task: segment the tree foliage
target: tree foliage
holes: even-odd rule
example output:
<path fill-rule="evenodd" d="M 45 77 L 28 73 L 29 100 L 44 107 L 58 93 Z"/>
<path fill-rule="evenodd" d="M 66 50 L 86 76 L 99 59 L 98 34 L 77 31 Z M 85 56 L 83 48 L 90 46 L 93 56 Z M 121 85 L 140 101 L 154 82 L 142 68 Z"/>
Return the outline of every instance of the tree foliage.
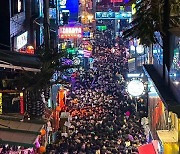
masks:
<path fill-rule="evenodd" d="M 162 18 L 163 12 L 163 0 L 136 0 L 136 8 L 135 6 L 136 12 L 130 25 L 130 27 L 125 30 L 123 34 L 125 38 L 129 38 L 130 39 L 135 38 L 140 39 L 140 44 L 147 46 L 148 46 L 153 43 L 158 43 L 156 38 L 154 32 L 158 31 L 159 32 L 163 35 L 163 28 L 162 30 L 163 24 L 163 16 Z"/>
<path fill-rule="evenodd" d="M 62 64 L 60 60 L 62 58 L 66 56 L 66 54 L 61 52 L 60 54 L 56 49 L 52 49 L 49 51 L 45 51 L 44 48 L 39 48 L 36 52 L 38 57 L 39 57 L 41 63 L 40 72 L 35 72 L 37 73 L 31 72 L 23 71 L 19 77 L 15 79 L 17 89 L 21 89 L 23 88 L 29 91 L 33 91 L 40 90 L 47 87 L 51 84 L 50 81 L 55 71 L 59 71 L 62 72 L 67 69 L 74 66 L 67 66 Z"/>

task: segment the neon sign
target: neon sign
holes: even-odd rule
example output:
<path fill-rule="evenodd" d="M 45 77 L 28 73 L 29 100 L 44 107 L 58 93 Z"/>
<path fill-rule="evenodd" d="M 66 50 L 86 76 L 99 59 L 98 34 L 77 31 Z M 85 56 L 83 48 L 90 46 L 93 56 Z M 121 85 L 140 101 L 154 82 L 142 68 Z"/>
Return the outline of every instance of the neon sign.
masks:
<path fill-rule="evenodd" d="M 28 38 L 28 32 L 27 31 L 25 32 L 20 35 L 16 37 L 15 38 L 15 47 L 17 50 L 20 49 L 27 44 Z"/>
<path fill-rule="evenodd" d="M 123 2 L 123 0 L 111 0 L 111 3 L 119 2 Z"/>
<path fill-rule="evenodd" d="M 132 14 L 131 12 L 96 12 L 95 16 L 96 14 L 95 18 L 96 16 L 96 19 L 127 19 L 131 18 Z"/>
<path fill-rule="evenodd" d="M 2 114 L 2 93 L 0 93 L 0 114 Z"/>
<path fill-rule="evenodd" d="M 22 114 L 23 115 L 25 111 L 24 110 L 24 104 L 23 93 L 20 93 L 20 114 Z"/>
<path fill-rule="evenodd" d="M 82 27 L 60 27 L 59 30 L 59 37 L 62 38 L 81 38 L 82 36 Z"/>
<path fill-rule="evenodd" d="M 61 0 L 59 1 L 60 7 L 61 8 L 66 8 L 66 6 L 67 0 Z"/>
<path fill-rule="evenodd" d="M 66 0 L 60 0 L 60 5 L 61 5 L 65 6 L 66 4 Z"/>

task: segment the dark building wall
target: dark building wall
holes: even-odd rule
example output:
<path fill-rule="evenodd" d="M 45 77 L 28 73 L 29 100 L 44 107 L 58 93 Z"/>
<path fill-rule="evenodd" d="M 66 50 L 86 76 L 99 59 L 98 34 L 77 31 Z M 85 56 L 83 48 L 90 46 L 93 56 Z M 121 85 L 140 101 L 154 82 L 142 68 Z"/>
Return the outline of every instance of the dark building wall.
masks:
<path fill-rule="evenodd" d="M 24 32 L 25 30 L 25 18 L 26 20 L 25 16 L 25 12 L 21 12 L 23 13 L 20 13 L 10 18 L 10 33 L 11 37 L 18 35 L 20 33 Z"/>
<path fill-rule="evenodd" d="M 36 32 L 37 28 L 37 26 L 39 30 L 39 25 L 35 24 L 34 21 L 39 15 L 39 4 L 40 0 L 19 0 L 21 1 L 15 0 L 1 0 L 0 5 L 0 49 L 11 50 L 13 51 L 14 49 L 14 38 L 20 35 L 26 31 L 28 31 L 28 45 L 31 45 L 35 47 L 36 49 L 36 35 L 39 36 L 39 35 L 35 33 L 39 33 L 37 32 L 39 31 Z M 22 2 L 21 5 L 22 5 L 22 9 L 17 11 L 17 2 Z M 42 0 L 40 1 L 44 2 Z"/>
<path fill-rule="evenodd" d="M 9 50 L 10 49 L 9 45 L 10 47 L 10 15 L 9 2 L 11 1 L 7 0 L 1 0 L 0 5 L 0 48 L 3 49 Z"/>
<path fill-rule="evenodd" d="M 11 41 L 11 45 L 14 49 L 14 37 L 19 35 L 25 31 L 27 31 L 26 26 L 27 25 L 29 24 L 26 24 L 26 20 L 24 19 L 26 19 L 25 10 L 26 12 L 25 5 L 26 0 L 25 2 L 25 0 L 21 0 L 22 4 L 22 7 L 21 12 L 17 12 L 17 7 L 13 7 L 17 4 L 17 1 L 15 0 L 11 0 L 11 2 L 9 6 L 10 8 L 10 33 Z"/>

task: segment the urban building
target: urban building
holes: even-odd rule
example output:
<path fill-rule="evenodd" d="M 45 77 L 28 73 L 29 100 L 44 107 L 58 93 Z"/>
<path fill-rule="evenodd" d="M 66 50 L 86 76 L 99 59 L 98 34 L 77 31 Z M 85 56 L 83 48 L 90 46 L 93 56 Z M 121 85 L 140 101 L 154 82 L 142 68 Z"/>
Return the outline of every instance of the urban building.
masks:
<path fill-rule="evenodd" d="M 34 121 L 30 119 L 26 112 L 27 106 L 25 97 L 24 89 L 17 89 L 16 85 L 13 81 L 17 78 L 23 73 L 28 72 L 40 72 L 41 65 L 40 60 L 36 55 L 35 51 L 43 42 L 43 29 L 42 25 L 43 9 L 43 0 L 30 1 L 20 0 L 2 0 L 0 7 L 0 72 L 0 130 L 0 144 L 8 144 L 10 147 L 15 145 L 24 147 L 24 151 L 36 151 L 38 147 L 35 146 L 37 142 L 39 147 L 46 145 L 48 141 L 47 136 L 45 137 L 50 131 L 46 131 L 49 126 L 50 129 L 50 125 L 46 124 L 50 115 L 45 115 L 47 119 Z M 40 144 L 39 139 L 40 138 L 42 139 Z M 18 124 L 18 128 L 16 127 Z"/>
<path fill-rule="evenodd" d="M 179 68 L 180 36 L 180 27 L 176 26 L 179 24 L 175 24 L 176 18 L 179 18 L 179 13 L 176 8 L 179 2 L 175 2 L 170 1 L 170 5 L 168 5 L 170 12 L 166 17 L 167 27 L 165 27 L 167 36 L 165 45 L 163 42 L 160 33 L 156 32 L 156 35 L 160 43 L 158 44 L 153 44 L 152 49 L 152 64 L 144 65 L 144 71 L 147 76 L 148 80 L 148 95 L 149 113 L 149 117 L 150 135 L 152 139 L 160 141 L 161 148 L 160 152 L 164 151 L 164 154 L 168 154 L 172 153 L 174 154 L 178 154 L 180 150 L 179 148 L 180 138 L 180 95 L 180 87 L 179 78 L 180 72 Z"/>

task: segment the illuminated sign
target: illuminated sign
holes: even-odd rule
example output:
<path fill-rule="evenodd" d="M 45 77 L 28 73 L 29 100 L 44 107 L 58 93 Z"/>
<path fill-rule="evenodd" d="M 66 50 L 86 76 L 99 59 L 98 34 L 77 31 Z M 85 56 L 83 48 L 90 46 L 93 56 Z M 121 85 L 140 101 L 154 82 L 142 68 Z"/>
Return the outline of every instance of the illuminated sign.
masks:
<path fill-rule="evenodd" d="M 43 15 L 43 6 L 44 8 L 43 4 L 43 0 L 39 0 L 39 16 L 42 17 Z"/>
<path fill-rule="evenodd" d="M 60 0 L 60 4 L 61 6 L 65 6 L 67 1 L 68 0 Z"/>
<path fill-rule="evenodd" d="M 96 12 L 96 14 L 95 18 L 98 19 L 127 19 L 131 18 L 132 14 L 131 12 Z"/>
<path fill-rule="evenodd" d="M 127 77 L 130 78 L 136 78 L 143 77 L 145 75 L 142 73 L 134 73 L 132 74 L 131 73 L 127 74 Z"/>
<path fill-rule="evenodd" d="M 76 20 L 74 21 L 78 20 L 78 15 L 79 9 L 78 11 L 79 7 L 79 0 L 67 0 L 66 5 L 66 9 L 69 10 L 70 14 L 70 20 Z"/>
<path fill-rule="evenodd" d="M 87 58 L 91 57 L 92 51 L 88 50 L 84 50 L 84 57 L 88 57 Z"/>
<path fill-rule="evenodd" d="M 107 30 L 107 26 L 103 25 L 105 26 L 96 26 L 96 28 L 100 31 Z"/>
<path fill-rule="evenodd" d="M 22 10 L 23 4 L 22 6 L 22 1 L 20 0 L 18 0 L 18 4 L 17 7 L 18 5 L 17 10 L 18 8 L 18 12 L 19 14 Z"/>
<path fill-rule="evenodd" d="M 74 57 L 76 58 L 73 58 L 73 64 L 75 65 L 79 65 L 81 61 L 80 60 L 78 57 Z"/>
<path fill-rule="evenodd" d="M 118 19 L 127 19 L 131 18 L 132 14 L 131 16 L 131 12 L 115 12 L 115 18 Z"/>
<path fill-rule="evenodd" d="M 28 38 L 28 32 L 27 31 L 22 34 L 16 37 L 15 38 L 15 47 L 18 51 L 20 49 L 27 44 Z"/>
<path fill-rule="evenodd" d="M 67 48 L 67 53 L 71 54 L 75 54 L 76 53 L 75 48 Z"/>
<path fill-rule="evenodd" d="M 115 17 L 115 12 L 96 12 L 96 17 L 95 15 L 96 19 L 114 19 Z"/>
<path fill-rule="evenodd" d="M 90 32 L 89 31 L 87 32 L 83 32 L 83 37 L 90 37 Z"/>
<path fill-rule="evenodd" d="M 0 114 L 2 114 L 2 93 L 0 93 Z"/>
<path fill-rule="evenodd" d="M 24 110 L 24 104 L 23 93 L 20 93 L 20 114 L 22 114 L 23 115 L 25 111 Z"/>
<path fill-rule="evenodd" d="M 49 18 L 52 19 L 56 19 L 56 8 L 49 8 Z"/>
<path fill-rule="evenodd" d="M 111 3 L 119 2 L 123 2 L 123 0 L 111 0 Z"/>
<path fill-rule="evenodd" d="M 136 7 L 135 9 L 136 5 L 137 4 L 132 4 L 132 14 L 133 16 L 136 12 Z"/>
<path fill-rule="evenodd" d="M 82 27 L 60 27 L 59 30 L 59 37 L 62 38 L 81 38 L 82 36 Z"/>
<path fill-rule="evenodd" d="M 66 8 L 66 6 L 67 0 L 58 0 L 59 7 L 62 9 L 62 8 Z"/>

